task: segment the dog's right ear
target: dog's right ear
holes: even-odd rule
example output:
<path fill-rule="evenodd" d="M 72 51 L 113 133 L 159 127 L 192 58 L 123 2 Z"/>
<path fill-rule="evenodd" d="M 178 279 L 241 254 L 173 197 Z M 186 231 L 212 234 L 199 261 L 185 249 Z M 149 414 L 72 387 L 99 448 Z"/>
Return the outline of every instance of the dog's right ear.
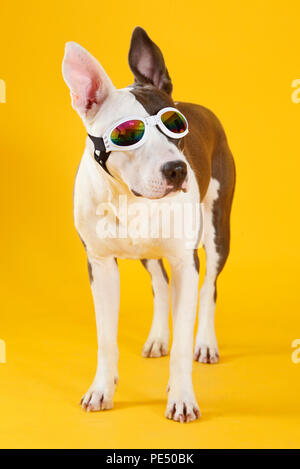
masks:
<path fill-rule="evenodd" d="M 88 120 L 94 117 L 105 100 L 114 87 L 110 79 L 96 59 L 81 46 L 74 42 L 67 42 L 65 49 L 65 53 L 62 65 L 62 69 L 63 77 L 71 92 L 72 106 L 84 120 Z"/>
<path fill-rule="evenodd" d="M 144 29 L 140 27 L 136 27 L 134 30 L 132 35 L 128 59 L 130 67 L 135 77 L 136 82 L 144 84 L 151 83 L 159 89 L 162 90 L 171 95 L 172 89 L 172 83 L 167 69 L 165 63 L 163 55 L 159 48 L 150 38 Z"/>

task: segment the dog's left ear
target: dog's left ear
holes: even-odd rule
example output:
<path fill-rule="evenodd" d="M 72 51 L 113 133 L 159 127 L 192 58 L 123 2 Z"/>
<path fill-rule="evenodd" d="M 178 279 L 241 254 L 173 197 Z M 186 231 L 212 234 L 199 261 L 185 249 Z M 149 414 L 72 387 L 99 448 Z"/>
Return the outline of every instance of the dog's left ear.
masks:
<path fill-rule="evenodd" d="M 70 90 L 72 99 L 72 106 L 85 121 L 87 121 L 95 116 L 103 103 L 111 92 L 115 89 L 110 79 L 100 64 L 91 54 L 78 44 L 72 42 L 66 43 L 65 54 L 62 65 L 62 71 L 64 79 Z"/>
<path fill-rule="evenodd" d="M 129 52 L 129 64 L 137 82 L 145 84 L 150 83 L 169 94 L 172 92 L 172 83 L 161 51 L 157 45 L 150 39 L 145 30 L 140 27 L 136 27 L 133 32 Z"/>

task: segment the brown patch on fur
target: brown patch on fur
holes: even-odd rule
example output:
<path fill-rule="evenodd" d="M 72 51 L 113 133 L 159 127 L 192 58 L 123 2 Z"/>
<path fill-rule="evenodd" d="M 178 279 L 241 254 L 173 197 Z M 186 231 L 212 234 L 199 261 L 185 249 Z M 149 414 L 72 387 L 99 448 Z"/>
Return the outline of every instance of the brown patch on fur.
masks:
<path fill-rule="evenodd" d="M 221 124 L 215 115 L 203 106 L 185 103 L 178 103 L 176 107 L 188 118 L 190 133 L 184 138 L 184 153 L 189 163 L 195 174 L 200 192 L 201 202 L 204 199 L 211 177 L 216 179 L 220 184 L 218 196 L 213 205 L 213 224 L 215 231 L 215 243 L 217 252 L 219 255 L 219 261 L 217 269 L 217 277 L 223 269 L 229 253 L 230 237 L 230 215 L 236 179 L 235 168 L 233 157 L 229 147 L 225 133 Z M 216 299 L 216 283 L 215 285 L 215 301 Z"/>
<path fill-rule="evenodd" d="M 162 259 L 159 259 L 158 261 L 162 272 L 165 280 L 168 284 L 169 282 L 169 278 L 164 266 Z"/>
<path fill-rule="evenodd" d="M 162 109 L 166 107 L 174 107 L 174 103 L 171 97 L 163 91 L 159 90 L 154 86 L 150 84 L 144 85 L 139 84 L 135 84 L 130 91 L 143 106 L 150 115 L 154 115 L 158 113 Z"/>
<path fill-rule="evenodd" d="M 92 266 L 90 262 L 89 261 L 88 259 L 87 264 L 88 268 L 88 272 L 90 284 L 94 283 L 93 282 L 93 277 Z"/>
<path fill-rule="evenodd" d="M 147 270 L 148 270 L 147 267 L 148 259 L 140 259 L 140 260 L 142 264 L 145 268 Z"/>
<path fill-rule="evenodd" d="M 231 209 L 235 186 L 236 175 L 234 161 L 231 153 L 226 142 L 222 141 L 216 149 L 212 161 L 212 177 L 218 180 L 220 184 L 218 197 L 214 202 L 212 211 L 213 217 L 213 224 L 215 231 L 215 242 L 216 250 L 219 256 L 219 260 L 217 268 L 217 277 L 222 271 L 229 254 L 230 246 L 230 217 Z M 216 281 L 215 283 L 215 292 L 214 296 L 215 302 L 217 296 Z"/>
<path fill-rule="evenodd" d="M 214 202 L 213 211 L 213 224 L 216 231 L 216 248 L 220 258 L 218 269 L 218 274 L 222 270 L 228 255 L 230 238 L 229 227 L 229 220 L 235 184 L 235 168 L 233 159 L 223 127 L 215 115 L 205 107 L 195 104 L 179 102 L 175 105 L 170 96 L 151 85 L 135 85 L 131 91 L 151 116 L 164 107 L 171 106 L 178 108 L 187 118 L 189 125 L 189 134 L 176 142 L 184 153 L 195 175 L 200 193 L 200 201 L 204 200 L 211 177 L 217 179 L 220 184 L 218 199 Z M 197 264 L 195 260 L 195 268 Z"/>
<path fill-rule="evenodd" d="M 206 193 L 210 179 L 212 170 L 211 168 L 213 152 L 218 140 L 222 138 L 226 138 L 220 123 L 214 114 L 203 106 L 187 103 L 176 103 L 176 107 L 184 114 L 188 121 L 189 127 L 189 133 L 184 139 L 184 146 L 183 151 L 193 171 L 194 171 L 199 188 L 201 200 L 202 201 Z"/>
<path fill-rule="evenodd" d="M 194 254 L 193 252 L 194 260 L 194 265 L 197 272 L 198 273 L 199 273 L 200 267 L 200 263 L 197 249 L 194 249 Z"/>
<path fill-rule="evenodd" d="M 178 103 L 177 107 L 188 119 L 190 133 L 184 138 L 184 153 L 189 163 L 195 174 L 199 188 L 201 201 L 204 199 L 211 177 L 216 179 L 220 184 L 218 196 L 213 205 L 213 224 L 215 231 L 215 240 L 216 250 L 219 255 L 219 260 L 217 268 L 217 277 L 221 272 L 225 264 L 229 253 L 230 239 L 230 216 L 236 178 L 235 167 L 233 157 L 229 147 L 225 133 L 221 124 L 215 115 L 209 110 L 202 106 L 185 103 Z M 215 283 L 215 289 L 214 298 L 216 302 L 217 292 Z"/>
<path fill-rule="evenodd" d="M 169 283 L 169 280 L 168 275 L 164 267 L 162 259 L 158 259 L 157 261 L 160 267 L 164 278 L 167 283 Z M 148 269 L 148 259 L 140 259 L 141 262 L 150 275 L 150 276 L 152 280 L 152 275 Z M 154 290 L 153 289 L 153 285 L 152 288 L 153 296 L 155 296 Z"/>

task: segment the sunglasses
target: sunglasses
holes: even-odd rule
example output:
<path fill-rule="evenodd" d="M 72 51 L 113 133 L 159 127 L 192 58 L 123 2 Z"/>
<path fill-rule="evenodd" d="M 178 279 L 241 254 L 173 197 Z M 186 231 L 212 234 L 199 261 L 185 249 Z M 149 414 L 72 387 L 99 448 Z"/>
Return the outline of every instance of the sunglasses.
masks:
<path fill-rule="evenodd" d="M 166 107 L 161 110 L 155 115 L 144 118 L 132 116 L 121 120 L 115 123 L 113 127 L 106 131 L 102 139 L 103 147 L 103 151 L 107 152 L 116 151 L 121 151 L 125 148 L 135 149 L 144 144 L 149 134 L 150 127 L 154 126 L 158 126 L 163 133 L 170 138 L 179 139 L 185 136 L 188 132 L 188 124 L 186 119 L 183 114 L 176 109 L 171 107 Z M 94 141 L 100 138 L 89 136 Z"/>

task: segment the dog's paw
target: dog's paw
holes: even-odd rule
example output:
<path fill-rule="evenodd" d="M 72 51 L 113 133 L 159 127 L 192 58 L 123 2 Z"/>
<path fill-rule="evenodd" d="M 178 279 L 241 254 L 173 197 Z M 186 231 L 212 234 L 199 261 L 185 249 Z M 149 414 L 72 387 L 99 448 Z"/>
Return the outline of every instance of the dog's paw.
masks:
<path fill-rule="evenodd" d="M 168 340 L 163 339 L 159 338 L 153 338 L 149 337 L 146 342 L 143 348 L 142 352 L 142 356 L 147 358 L 154 357 L 159 357 L 168 355 Z"/>
<path fill-rule="evenodd" d="M 113 401 L 112 397 L 109 397 L 107 393 L 103 389 L 99 388 L 90 388 L 86 394 L 81 398 L 80 404 L 83 409 L 88 412 L 92 412 L 111 409 L 113 406 Z"/>
<path fill-rule="evenodd" d="M 170 395 L 169 396 L 165 416 L 169 419 L 179 422 L 183 423 L 187 423 L 195 420 L 200 418 L 201 414 L 199 407 L 195 398 L 190 396 L 177 398 Z"/>
<path fill-rule="evenodd" d="M 212 364 L 216 364 L 219 360 L 219 355 L 218 348 L 215 344 L 215 346 L 210 346 L 203 344 L 199 344 L 198 346 L 196 341 L 196 344 L 194 354 L 194 360 L 201 363 Z"/>

